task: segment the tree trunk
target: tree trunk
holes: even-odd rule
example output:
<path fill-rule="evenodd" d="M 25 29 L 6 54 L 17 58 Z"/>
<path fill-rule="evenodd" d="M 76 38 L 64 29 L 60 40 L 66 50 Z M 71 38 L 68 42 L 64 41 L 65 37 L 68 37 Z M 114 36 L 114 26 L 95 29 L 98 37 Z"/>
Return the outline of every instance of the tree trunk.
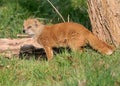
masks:
<path fill-rule="evenodd" d="M 95 35 L 96 35 L 102 40 L 112 44 L 117 47 L 120 45 L 120 0 L 88 0 L 88 11 L 92 26 L 92 30 Z"/>

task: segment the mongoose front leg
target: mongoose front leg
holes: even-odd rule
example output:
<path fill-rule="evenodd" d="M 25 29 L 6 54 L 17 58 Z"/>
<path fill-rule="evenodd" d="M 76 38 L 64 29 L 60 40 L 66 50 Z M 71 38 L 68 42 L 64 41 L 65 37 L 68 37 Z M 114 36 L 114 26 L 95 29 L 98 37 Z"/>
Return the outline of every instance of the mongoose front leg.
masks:
<path fill-rule="evenodd" d="M 47 55 L 47 60 L 50 61 L 53 57 L 53 51 L 51 47 L 44 47 L 46 55 Z"/>

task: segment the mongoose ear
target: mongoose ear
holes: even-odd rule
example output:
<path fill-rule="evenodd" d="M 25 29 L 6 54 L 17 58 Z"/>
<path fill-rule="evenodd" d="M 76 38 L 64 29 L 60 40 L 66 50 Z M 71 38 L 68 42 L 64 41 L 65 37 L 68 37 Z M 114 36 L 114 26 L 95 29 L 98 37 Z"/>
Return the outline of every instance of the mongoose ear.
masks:
<path fill-rule="evenodd" d="M 39 24 L 39 22 L 36 18 L 34 21 L 35 23 L 36 28 Z"/>

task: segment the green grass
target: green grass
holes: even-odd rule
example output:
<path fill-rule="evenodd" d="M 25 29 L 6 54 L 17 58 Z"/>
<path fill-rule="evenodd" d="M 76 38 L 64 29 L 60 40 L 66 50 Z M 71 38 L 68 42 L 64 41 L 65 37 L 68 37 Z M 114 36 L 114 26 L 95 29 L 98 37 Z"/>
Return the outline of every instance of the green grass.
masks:
<path fill-rule="evenodd" d="M 53 59 L 49 62 L 43 60 L 43 61 L 32 59 L 28 60 L 22 59 L 24 60 L 18 59 L 16 56 L 11 59 L 4 58 L 3 56 L 0 56 L 0 86 L 80 86 L 80 83 L 86 84 L 86 86 L 120 86 L 120 52 L 119 54 L 120 50 L 116 50 L 114 54 L 110 56 L 102 55 L 91 49 L 87 48 L 85 52 L 83 53 L 76 52 L 72 52 L 68 53 L 67 51 L 63 51 L 62 53 L 55 55 Z M 0 0 L 0 38 L 5 38 L 3 37 L 12 38 L 16 38 L 17 33 L 22 33 L 22 26 L 24 19 L 31 17 L 40 18 L 40 20 L 45 22 L 46 23 L 55 23 L 62 22 L 61 18 L 59 16 L 54 10 L 49 3 L 45 0 Z M 60 12 L 63 16 L 66 21 L 67 21 L 69 15 L 71 21 L 77 22 L 82 24 L 86 26 L 86 27 L 90 29 L 90 23 L 89 18 L 87 13 L 87 9 L 86 0 L 51 0 L 51 1 L 54 5 Z"/>
<path fill-rule="evenodd" d="M 102 55 L 96 52 L 91 49 L 87 49 L 87 51 L 83 53 L 75 52 L 68 53 L 66 50 L 64 53 L 64 51 L 60 54 L 55 55 L 53 59 L 49 62 L 45 61 L 34 60 L 34 58 L 29 60 L 25 60 L 25 59 L 22 60 L 15 57 L 11 59 L 7 59 L 3 57 L 0 57 L 0 66 L 1 64 L 0 71 L 0 86 L 79 86 L 79 83 L 85 81 L 86 86 L 119 86 L 120 84 L 120 64 L 119 66 L 120 60 L 119 55 L 119 50 L 117 50 L 114 54 L 110 56 Z"/>

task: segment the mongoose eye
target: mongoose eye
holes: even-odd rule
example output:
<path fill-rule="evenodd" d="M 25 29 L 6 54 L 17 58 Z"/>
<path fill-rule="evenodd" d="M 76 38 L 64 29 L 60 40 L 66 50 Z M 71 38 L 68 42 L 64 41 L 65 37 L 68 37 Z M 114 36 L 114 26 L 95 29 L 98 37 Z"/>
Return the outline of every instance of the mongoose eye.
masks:
<path fill-rule="evenodd" d="M 27 29 L 29 29 L 33 26 L 28 26 Z"/>

